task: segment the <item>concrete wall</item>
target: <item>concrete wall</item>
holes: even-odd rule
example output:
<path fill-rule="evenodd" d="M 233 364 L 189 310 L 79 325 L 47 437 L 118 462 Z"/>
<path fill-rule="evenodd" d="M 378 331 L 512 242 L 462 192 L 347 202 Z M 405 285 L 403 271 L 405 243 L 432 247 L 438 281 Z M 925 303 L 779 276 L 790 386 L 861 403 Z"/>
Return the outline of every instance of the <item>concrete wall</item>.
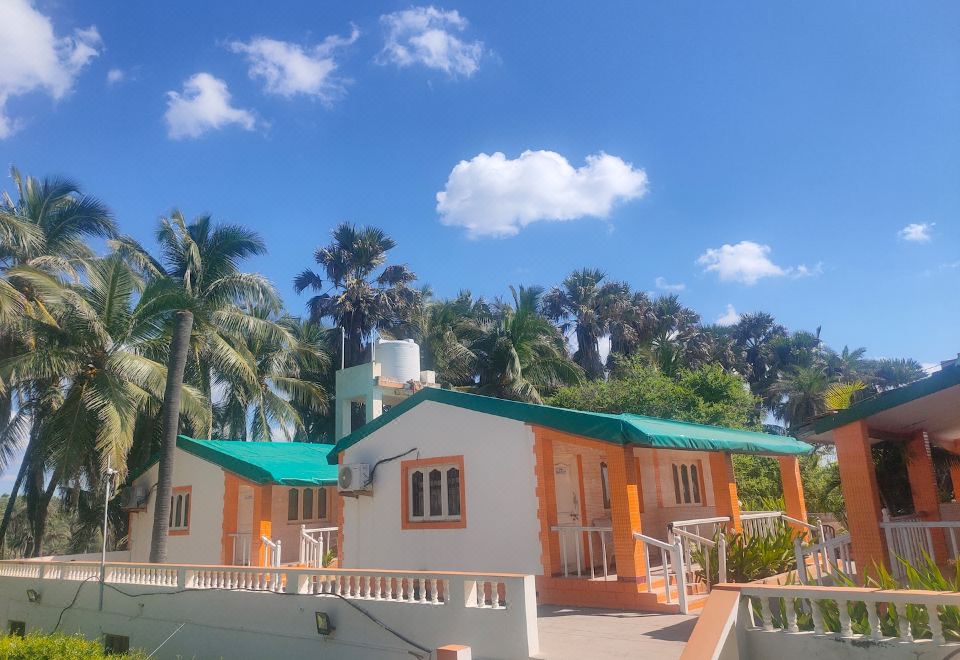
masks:
<path fill-rule="evenodd" d="M 378 466 L 375 473 L 372 496 L 344 498 L 343 521 L 344 539 L 343 566 L 363 567 L 506 572 L 541 574 L 539 537 L 532 430 L 523 423 L 427 401 L 419 405 L 345 451 L 344 463 L 370 463 L 417 448 L 411 455 Z M 402 529 L 401 492 L 401 460 L 464 455 L 464 471 L 466 527 L 462 529 Z"/>
<path fill-rule="evenodd" d="M 777 631 L 747 630 L 741 632 L 739 644 L 739 660 L 764 660 L 775 657 L 784 660 L 819 658 L 827 658 L 831 660 L 902 660 L 906 658 L 913 660 L 937 660 L 960 656 L 958 645 L 938 646 L 929 641 L 905 644 L 897 640 L 875 641 L 861 637 L 854 639 L 842 639 L 833 635 L 817 635 L 811 632 L 787 633 Z"/>
<path fill-rule="evenodd" d="M 173 487 L 192 486 L 190 532 L 184 535 L 173 535 L 168 538 L 167 557 L 170 563 L 221 564 L 222 525 L 224 494 L 224 474 L 221 468 L 177 448 L 174 461 Z M 156 495 L 158 468 L 156 463 L 135 481 L 133 485 L 145 487 L 149 493 L 146 510 L 131 513 L 129 517 L 129 537 L 131 562 L 145 562 L 149 560 Z"/>
<path fill-rule="evenodd" d="M 265 592 L 257 593 L 211 589 L 173 593 L 177 588 L 123 584 L 105 587 L 103 612 L 98 611 L 98 581 L 87 581 L 2 577 L 0 581 L 0 624 L 6 629 L 9 620 L 25 621 L 28 631 L 52 632 L 62 611 L 61 632 L 97 639 L 106 633 L 128 636 L 132 647 L 151 652 L 172 636 L 153 657 L 210 659 L 334 658 L 350 660 L 396 659 L 411 660 L 411 651 L 428 656 L 394 636 L 353 607 L 352 603 L 419 645 L 431 649 L 450 643 L 469 644 L 477 658 L 525 658 L 537 652 L 538 644 L 532 576 L 525 579 L 528 603 L 521 595 L 513 606 L 496 610 L 465 607 L 461 588 L 458 602 L 440 605 L 367 600 L 347 601 L 338 597 Z M 336 631 L 328 638 L 317 634 L 315 612 L 327 612 Z M 42 595 L 39 603 L 29 603 L 25 590 L 34 588 Z"/>

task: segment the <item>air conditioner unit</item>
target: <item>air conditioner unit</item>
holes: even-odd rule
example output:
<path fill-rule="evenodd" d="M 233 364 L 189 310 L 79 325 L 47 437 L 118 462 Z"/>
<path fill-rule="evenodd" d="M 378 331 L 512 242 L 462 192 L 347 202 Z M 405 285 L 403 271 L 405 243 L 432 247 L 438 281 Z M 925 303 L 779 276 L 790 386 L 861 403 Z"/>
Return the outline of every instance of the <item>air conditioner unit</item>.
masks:
<path fill-rule="evenodd" d="M 370 468 L 369 464 L 344 464 L 339 467 L 338 476 L 338 491 L 342 493 L 352 493 L 369 492 L 371 489 L 370 476 Z"/>
<path fill-rule="evenodd" d="M 120 505 L 122 510 L 141 510 L 146 508 L 147 496 L 147 489 L 142 486 L 129 486 L 120 490 Z"/>

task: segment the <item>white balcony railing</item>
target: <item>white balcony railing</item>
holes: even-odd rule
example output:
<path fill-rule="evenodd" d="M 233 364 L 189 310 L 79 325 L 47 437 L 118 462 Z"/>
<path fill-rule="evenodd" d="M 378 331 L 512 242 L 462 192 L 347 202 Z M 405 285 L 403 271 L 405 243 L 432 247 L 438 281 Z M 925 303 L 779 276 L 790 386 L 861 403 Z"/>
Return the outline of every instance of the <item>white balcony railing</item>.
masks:
<path fill-rule="evenodd" d="M 612 526 L 595 526 L 561 525 L 552 527 L 552 531 L 557 532 L 559 536 L 564 577 L 570 577 L 571 569 L 575 561 L 576 577 L 584 577 L 588 568 L 590 579 L 596 579 L 597 568 L 602 568 L 603 579 L 608 579 L 610 572 L 608 548 L 612 548 Z M 583 544 L 584 536 L 587 544 L 587 555 L 584 559 Z M 599 550 L 600 560 L 599 565 L 594 550 Z M 585 560 L 586 566 L 582 566 Z"/>
<path fill-rule="evenodd" d="M 957 534 L 960 527 L 960 521 L 922 521 L 918 515 L 912 514 L 905 516 L 891 517 L 885 508 L 880 528 L 884 530 L 888 549 L 891 557 L 891 566 L 893 575 L 903 578 L 905 569 L 898 557 L 910 565 L 918 566 L 924 562 L 924 555 L 936 559 L 934 550 L 933 535 L 934 530 L 939 530 L 949 542 L 951 557 L 955 559 L 958 555 L 958 545 Z"/>
<path fill-rule="evenodd" d="M 832 577 L 838 570 L 848 576 L 854 575 L 856 571 L 852 558 L 851 534 L 844 534 L 807 544 L 799 537 L 794 540 L 797 565 L 797 574 L 801 584 L 815 583 L 822 586 L 826 581 L 833 583 Z"/>
<path fill-rule="evenodd" d="M 238 566 L 249 566 L 253 563 L 251 562 L 252 546 L 252 534 L 248 533 L 230 533 L 229 536 L 232 541 L 232 564 Z"/>
<path fill-rule="evenodd" d="M 301 524 L 299 542 L 299 564 L 315 568 L 323 568 L 324 560 L 328 552 L 336 546 L 338 527 L 310 528 Z"/>
<path fill-rule="evenodd" d="M 282 542 L 279 538 L 275 542 L 266 536 L 262 536 L 261 539 L 265 546 L 266 558 L 265 564 L 269 567 L 277 567 L 281 566 L 282 560 Z"/>

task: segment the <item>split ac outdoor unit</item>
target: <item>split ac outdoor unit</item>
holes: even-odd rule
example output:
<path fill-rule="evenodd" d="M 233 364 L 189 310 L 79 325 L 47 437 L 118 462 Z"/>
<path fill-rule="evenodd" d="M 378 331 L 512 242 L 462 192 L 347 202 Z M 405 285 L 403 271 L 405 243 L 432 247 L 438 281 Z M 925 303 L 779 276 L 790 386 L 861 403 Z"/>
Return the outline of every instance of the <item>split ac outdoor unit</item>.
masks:
<path fill-rule="evenodd" d="M 345 464 L 340 466 L 338 473 L 338 491 L 342 493 L 352 493 L 367 492 L 371 490 L 370 477 L 370 466 L 367 464 Z"/>
<path fill-rule="evenodd" d="M 131 486 L 122 489 L 120 492 L 120 505 L 122 510 L 140 510 L 146 508 L 147 494 L 146 488 L 142 486 Z"/>

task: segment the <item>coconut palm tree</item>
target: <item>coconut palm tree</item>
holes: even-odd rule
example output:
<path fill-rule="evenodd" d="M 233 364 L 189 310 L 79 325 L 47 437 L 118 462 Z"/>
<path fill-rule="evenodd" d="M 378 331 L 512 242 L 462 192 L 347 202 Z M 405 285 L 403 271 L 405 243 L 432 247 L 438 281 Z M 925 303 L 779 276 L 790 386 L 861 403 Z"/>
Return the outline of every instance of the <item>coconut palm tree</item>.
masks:
<path fill-rule="evenodd" d="M 542 287 L 511 287 L 512 304 L 500 302 L 494 306 L 494 318 L 483 325 L 484 335 L 476 342 L 475 349 L 480 367 L 478 392 L 482 394 L 537 403 L 542 403 L 544 393 L 562 385 L 577 384 L 583 380 L 583 370 L 568 358 L 564 340 L 557 327 L 539 313 Z"/>
<path fill-rule="evenodd" d="M 405 265 L 384 265 L 389 252 L 397 243 L 380 229 L 373 227 L 359 227 L 343 222 L 334 229 L 332 243 L 315 251 L 314 259 L 323 269 L 322 275 L 307 268 L 294 279 L 295 290 L 300 293 L 308 289 L 316 293 L 307 302 L 311 320 L 317 323 L 330 318 L 345 336 L 343 363 L 349 367 L 362 362 L 364 349 L 377 329 L 389 330 L 402 324 L 418 300 L 418 292 L 409 285 L 417 278 Z"/>
<path fill-rule="evenodd" d="M 895 359 L 882 359 L 876 362 L 872 379 L 877 390 L 882 391 L 902 386 L 923 378 L 927 375 L 920 363 L 913 359 L 907 358 L 899 358 Z"/>
<path fill-rule="evenodd" d="M 825 395 L 831 382 L 823 366 L 795 366 L 783 374 L 771 390 L 778 400 L 773 410 L 791 431 L 813 418 L 827 411 Z"/>
<path fill-rule="evenodd" d="M 605 372 L 604 364 L 599 351 L 599 340 L 610 332 L 611 322 L 622 317 L 631 302 L 629 287 L 625 283 L 605 281 L 606 275 L 602 270 L 585 268 L 573 272 L 565 278 L 560 286 L 552 288 L 542 299 L 543 314 L 559 324 L 564 336 L 574 332 L 577 340 L 577 348 L 572 359 L 581 367 L 588 378 L 595 379 L 602 378 Z"/>
<path fill-rule="evenodd" d="M 64 284 L 55 277 L 37 269 L 22 266 L 11 272 L 26 283 L 52 312 L 54 323 L 32 318 L 27 324 L 30 348 L 0 360 L 0 383 L 28 395 L 22 401 L 30 411 L 43 411 L 41 418 L 32 420 L 30 468 L 27 484 L 27 505 L 33 527 L 35 556 L 40 553 L 49 503 L 57 487 L 71 480 L 97 484 L 107 460 L 123 474 L 139 413 L 162 402 L 167 370 L 163 360 L 155 358 L 165 341 L 165 330 L 172 312 L 184 303 L 182 293 L 162 280 L 145 285 L 117 254 L 101 260 L 86 260 L 84 284 Z M 183 387 L 184 414 L 196 423 L 207 423 L 208 404 L 196 390 Z"/>

